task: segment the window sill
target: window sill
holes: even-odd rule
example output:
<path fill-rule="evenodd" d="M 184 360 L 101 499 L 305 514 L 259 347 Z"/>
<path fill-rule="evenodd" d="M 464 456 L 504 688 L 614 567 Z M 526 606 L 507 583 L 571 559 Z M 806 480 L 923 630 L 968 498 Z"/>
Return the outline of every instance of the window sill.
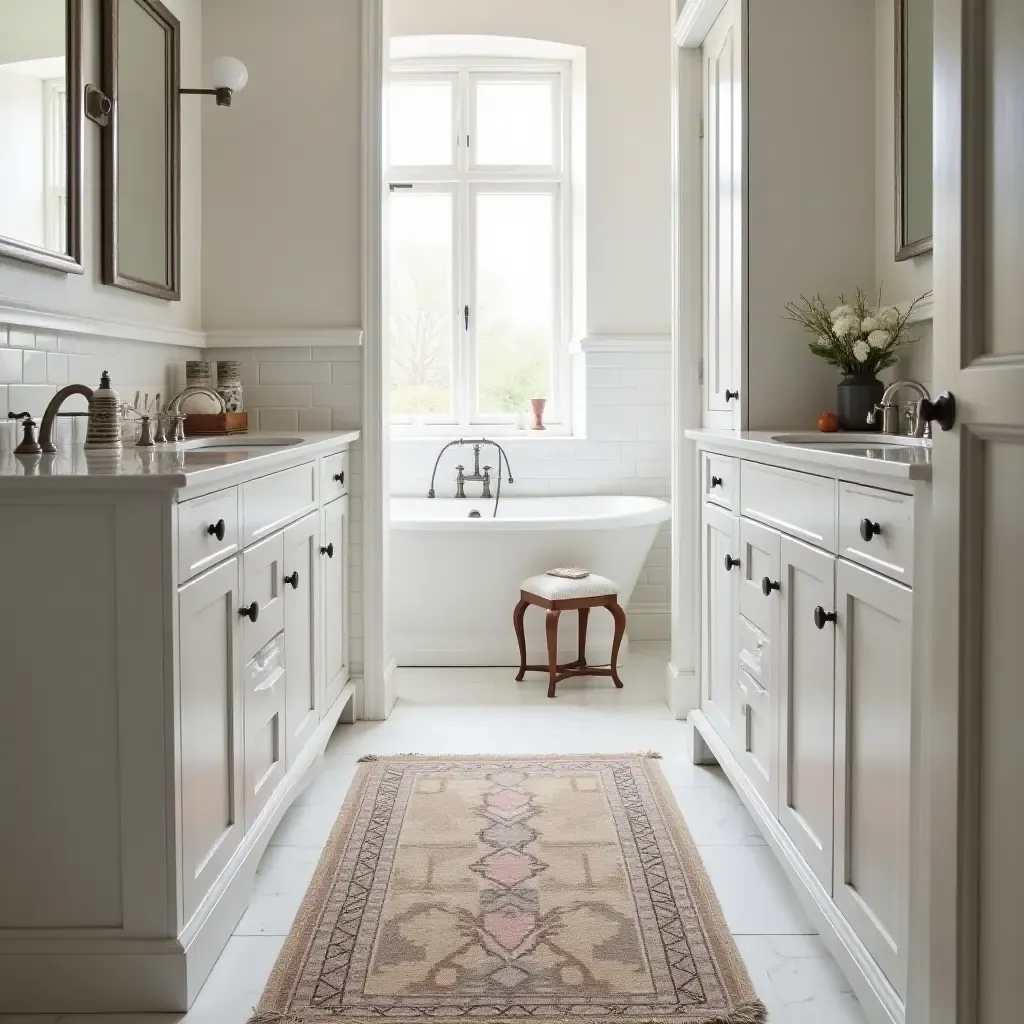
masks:
<path fill-rule="evenodd" d="M 553 429 L 542 431 L 525 430 L 502 433 L 495 430 L 485 429 L 471 433 L 455 433 L 432 430 L 399 432 L 393 425 L 391 433 L 391 441 L 402 443 L 433 443 L 440 444 L 462 439 L 470 440 L 482 438 L 497 440 L 506 445 L 518 443 L 529 444 L 543 444 L 547 442 L 571 442 L 586 443 L 587 437 L 565 431 L 560 432 Z"/>

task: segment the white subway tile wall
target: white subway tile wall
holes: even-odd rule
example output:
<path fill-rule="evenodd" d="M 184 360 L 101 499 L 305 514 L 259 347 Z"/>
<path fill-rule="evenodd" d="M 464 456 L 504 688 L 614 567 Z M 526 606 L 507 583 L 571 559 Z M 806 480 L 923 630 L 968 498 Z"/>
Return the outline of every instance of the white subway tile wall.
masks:
<path fill-rule="evenodd" d="M 241 362 L 244 408 L 248 411 L 250 431 L 324 431 L 360 428 L 362 421 L 362 365 L 360 347 L 323 347 L 206 349 L 202 357 L 212 361 L 237 360 Z M 353 674 L 362 675 L 363 657 L 362 574 L 363 474 L 361 445 L 353 445 L 350 461 L 350 660 Z"/>
<path fill-rule="evenodd" d="M 592 352 L 585 356 L 585 408 L 586 438 L 548 436 L 527 432 L 502 439 L 512 464 L 515 493 L 523 495 L 631 494 L 670 498 L 670 355 L 667 344 L 664 352 Z M 362 424 L 362 376 L 361 349 L 353 347 L 207 350 L 204 357 L 241 360 L 246 405 L 256 430 L 339 429 Z M 659 533 L 633 595 L 630 610 L 630 634 L 636 640 L 668 640 L 670 627 L 669 580 L 670 529 L 668 523 Z M 395 495 L 425 495 L 434 461 L 442 442 L 404 437 L 393 439 L 391 447 L 391 488 Z M 359 673 L 362 663 L 362 557 L 361 461 L 353 458 L 352 519 L 352 668 Z M 453 483 L 459 454 L 452 449 L 438 467 L 439 494 Z"/>

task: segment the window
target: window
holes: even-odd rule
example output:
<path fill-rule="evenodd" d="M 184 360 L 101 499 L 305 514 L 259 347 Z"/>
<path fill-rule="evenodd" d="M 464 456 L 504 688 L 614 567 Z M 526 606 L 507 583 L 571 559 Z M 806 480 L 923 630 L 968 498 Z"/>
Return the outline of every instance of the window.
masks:
<path fill-rule="evenodd" d="M 43 83 L 44 95 L 45 140 L 44 175 L 44 211 L 46 247 L 57 252 L 67 252 L 67 108 L 66 81 L 62 78 L 48 80 Z"/>
<path fill-rule="evenodd" d="M 570 253 L 569 66 L 547 61 L 465 60 L 449 63 L 405 61 L 393 65 L 389 97 L 390 223 L 390 293 L 391 413 L 395 423 L 448 425 L 454 429 L 513 422 L 534 397 L 547 397 L 546 422 L 567 424 Z"/>

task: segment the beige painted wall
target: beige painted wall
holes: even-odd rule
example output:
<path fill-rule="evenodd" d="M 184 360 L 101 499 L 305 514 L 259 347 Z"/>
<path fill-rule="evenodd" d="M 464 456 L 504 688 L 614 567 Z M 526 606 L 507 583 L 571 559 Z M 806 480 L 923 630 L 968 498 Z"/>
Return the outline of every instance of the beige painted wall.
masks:
<path fill-rule="evenodd" d="M 203 7 L 204 48 L 210 59 L 222 54 L 239 57 L 249 67 L 249 83 L 230 109 L 204 105 L 204 282 L 203 321 L 205 329 L 361 326 L 361 247 L 360 236 L 361 41 L 360 0 L 205 0 Z"/>
<path fill-rule="evenodd" d="M 101 285 L 101 236 L 100 179 L 101 129 L 85 120 L 84 249 L 85 275 L 65 275 L 8 259 L 0 259 L 0 305 L 6 300 L 64 312 L 180 328 L 199 329 L 201 313 L 201 277 L 200 228 L 202 213 L 201 174 L 201 107 L 196 97 L 182 103 L 181 143 L 182 147 L 182 302 L 169 302 Z M 202 79 L 203 57 L 200 10 L 202 0 L 164 0 L 181 22 L 181 61 L 183 82 L 197 82 Z M 100 82 L 100 0 L 84 0 L 83 82 Z"/>
<path fill-rule="evenodd" d="M 392 0 L 391 27 L 392 36 L 435 34 L 502 35 L 536 39 L 586 47 L 587 72 L 587 311 L 586 334 L 668 334 L 670 330 L 670 148 L 671 32 L 673 0 L 471 0 Z"/>

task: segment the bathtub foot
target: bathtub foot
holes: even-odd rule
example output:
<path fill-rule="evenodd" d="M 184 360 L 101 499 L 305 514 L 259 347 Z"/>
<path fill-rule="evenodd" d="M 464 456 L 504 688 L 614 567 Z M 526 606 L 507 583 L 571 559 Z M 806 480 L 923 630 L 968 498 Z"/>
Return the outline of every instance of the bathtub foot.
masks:
<path fill-rule="evenodd" d="M 620 646 L 625 632 L 627 619 L 624 611 L 617 601 L 608 606 L 610 611 L 614 618 L 615 628 L 611 653 L 610 674 L 616 688 L 623 688 L 623 684 L 617 673 L 617 663 Z"/>
<path fill-rule="evenodd" d="M 524 620 L 526 609 L 530 606 L 527 601 L 521 599 L 514 611 L 513 622 L 518 644 L 520 656 L 520 668 L 516 679 L 517 683 L 523 681 L 527 668 L 526 641 L 524 627 Z"/>

